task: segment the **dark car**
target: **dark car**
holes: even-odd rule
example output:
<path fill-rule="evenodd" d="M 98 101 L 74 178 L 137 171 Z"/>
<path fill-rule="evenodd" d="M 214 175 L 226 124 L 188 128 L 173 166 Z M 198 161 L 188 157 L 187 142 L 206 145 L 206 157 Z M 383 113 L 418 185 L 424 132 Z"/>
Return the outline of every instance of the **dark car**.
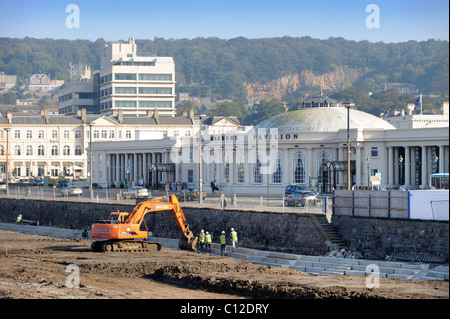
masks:
<path fill-rule="evenodd" d="M 310 206 L 315 205 L 317 200 L 317 196 L 315 193 L 308 191 L 305 191 L 301 192 L 295 192 L 290 194 L 285 197 L 285 206 L 297 206 L 304 207 L 307 203 L 309 207 Z"/>
<path fill-rule="evenodd" d="M 185 188 L 176 194 L 177 197 L 179 201 L 184 201 L 184 200 L 188 201 L 195 200 L 199 200 L 199 197 L 200 193 L 198 188 Z M 205 199 L 207 194 L 207 192 L 202 190 L 203 196 L 202 198 Z"/>
<path fill-rule="evenodd" d="M 44 180 L 40 177 L 35 177 L 33 180 L 33 186 L 43 186 L 44 184 Z"/>
<path fill-rule="evenodd" d="M 302 192 L 307 191 L 311 192 L 316 193 L 312 188 L 305 186 L 294 185 L 290 185 L 286 187 L 285 191 L 285 195 L 289 195 L 296 192 Z"/>
<path fill-rule="evenodd" d="M 63 188 L 68 187 L 68 181 L 66 180 L 58 180 L 57 184 L 57 188 Z"/>

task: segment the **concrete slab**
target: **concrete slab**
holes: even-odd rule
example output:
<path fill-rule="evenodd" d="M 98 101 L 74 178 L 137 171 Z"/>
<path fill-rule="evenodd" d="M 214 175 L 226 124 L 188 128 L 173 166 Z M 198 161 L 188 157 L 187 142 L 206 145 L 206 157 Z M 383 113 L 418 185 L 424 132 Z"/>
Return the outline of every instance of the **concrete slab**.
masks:
<path fill-rule="evenodd" d="M 413 276 L 420 272 L 420 270 L 409 269 L 401 268 L 394 268 L 394 269 L 393 273 L 398 274 L 409 275 Z"/>
<path fill-rule="evenodd" d="M 309 273 L 321 273 L 325 271 L 325 269 L 321 267 L 306 267 L 305 271 Z"/>
<path fill-rule="evenodd" d="M 364 276 L 366 275 L 366 272 L 365 271 L 351 270 L 345 270 L 344 273 L 345 275 L 349 275 Z"/>

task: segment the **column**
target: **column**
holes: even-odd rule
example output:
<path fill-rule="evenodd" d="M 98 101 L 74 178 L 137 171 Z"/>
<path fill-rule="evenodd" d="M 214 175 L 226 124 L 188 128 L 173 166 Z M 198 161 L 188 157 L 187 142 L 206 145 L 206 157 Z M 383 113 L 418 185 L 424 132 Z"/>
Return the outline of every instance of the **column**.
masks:
<path fill-rule="evenodd" d="M 356 145 L 355 146 L 356 150 L 355 167 L 355 173 L 356 177 L 355 186 L 361 186 L 361 150 L 360 146 Z"/>
<path fill-rule="evenodd" d="M 444 167 L 444 162 L 445 162 L 449 159 L 445 158 L 445 147 L 444 145 L 440 145 L 439 148 L 439 173 L 443 173 L 445 168 Z"/>
<path fill-rule="evenodd" d="M 390 187 L 392 188 L 394 184 L 394 169 L 395 165 L 394 160 L 394 152 L 393 147 L 388 147 L 388 187 Z"/>
<path fill-rule="evenodd" d="M 422 152 L 421 157 L 421 168 L 422 180 L 421 187 L 426 187 L 428 183 L 427 168 L 428 165 L 426 164 L 428 163 L 427 158 L 427 148 L 426 146 L 422 146 L 421 148 Z"/>
<path fill-rule="evenodd" d="M 404 161 L 405 183 L 406 187 L 410 187 L 411 183 L 410 177 L 411 175 L 411 158 L 410 153 L 411 149 L 409 146 L 405 146 L 405 157 Z"/>

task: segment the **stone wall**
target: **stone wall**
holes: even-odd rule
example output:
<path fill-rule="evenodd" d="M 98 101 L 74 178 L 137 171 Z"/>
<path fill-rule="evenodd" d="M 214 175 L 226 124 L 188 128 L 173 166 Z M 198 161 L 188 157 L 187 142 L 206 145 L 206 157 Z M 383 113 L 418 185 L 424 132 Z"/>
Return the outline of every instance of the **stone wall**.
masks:
<path fill-rule="evenodd" d="M 395 253 L 414 253 L 420 255 L 429 255 L 448 259 L 449 255 L 449 223 L 445 221 L 415 220 L 407 219 L 399 219 L 341 216 L 333 216 L 331 225 L 335 226 L 348 246 L 362 253 L 365 258 L 383 259 L 387 256 L 391 256 Z"/>
<path fill-rule="evenodd" d="M 319 223 L 314 215 L 302 214 L 290 214 L 228 210 L 193 208 L 182 208 L 192 231 L 196 234 L 202 229 L 213 234 L 214 242 L 218 242 L 222 229 L 228 234 L 232 227 L 237 230 L 241 247 L 311 255 L 325 255 L 328 251 L 329 247 Z M 361 252 L 365 258 L 382 259 L 402 249 L 413 249 L 418 253 L 449 258 L 449 229 L 447 221 L 410 220 L 410 219 L 351 216 L 341 216 L 333 215 L 331 224 L 336 227 L 348 246 Z M 90 229 L 90 225 L 98 219 L 106 219 L 112 211 L 132 211 L 134 205 L 130 205 L 53 201 L 27 200 L 19 200 L 0 198 L 0 222 L 13 223 L 18 213 L 22 214 L 24 219 L 33 220 L 38 216 L 40 225 L 74 229 Z M 180 233 L 170 211 L 162 211 L 148 214 L 145 219 L 150 231 L 157 237 L 180 238 Z M 326 218 L 320 217 L 322 223 Z"/>

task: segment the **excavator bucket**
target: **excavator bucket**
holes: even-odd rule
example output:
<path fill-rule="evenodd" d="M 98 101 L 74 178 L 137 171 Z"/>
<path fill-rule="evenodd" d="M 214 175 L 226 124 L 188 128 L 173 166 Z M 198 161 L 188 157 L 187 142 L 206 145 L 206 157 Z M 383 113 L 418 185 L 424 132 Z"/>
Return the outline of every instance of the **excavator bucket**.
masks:
<path fill-rule="evenodd" d="M 185 238 L 187 237 L 182 237 L 179 242 L 179 247 L 181 250 L 196 251 L 198 248 L 197 241 L 198 243 L 198 237 L 193 237 Z"/>

